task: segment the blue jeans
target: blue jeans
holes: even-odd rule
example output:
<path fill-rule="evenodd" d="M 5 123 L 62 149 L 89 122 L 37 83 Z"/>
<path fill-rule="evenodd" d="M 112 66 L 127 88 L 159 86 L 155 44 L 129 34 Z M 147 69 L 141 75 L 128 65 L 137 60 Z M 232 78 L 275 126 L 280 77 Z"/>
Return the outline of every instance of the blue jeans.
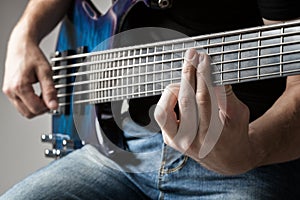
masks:
<path fill-rule="evenodd" d="M 109 157 L 105 156 L 101 153 L 93 146 L 87 145 L 63 158 L 52 162 L 51 164 L 28 177 L 5 193 L 0 199 L 3 200 L 18 200 L 23 199 L 27 200 L 68 199 L 114 199 L 112 200 L 125 199 L 203 199 L 207 200 L 220 199 L 227 199 L 232 200 L 241 199 L 245 200 L 294 199 L 300 199 L 300 193 L 299 187 L 300 177 L 300 161 L 295 161 L 283 164 L 272 165 L 258 168 L 242 175 L 234 176 L 223 176 L 207 170 L 191 159 L 181 154 L 163 143 L 161 134 L 147 131 L 133 123 L 126 123 L 124 127 L 128 148 L 126 152 L 135 152 L 129 159 L 120 157 L 113 155 Z"/>

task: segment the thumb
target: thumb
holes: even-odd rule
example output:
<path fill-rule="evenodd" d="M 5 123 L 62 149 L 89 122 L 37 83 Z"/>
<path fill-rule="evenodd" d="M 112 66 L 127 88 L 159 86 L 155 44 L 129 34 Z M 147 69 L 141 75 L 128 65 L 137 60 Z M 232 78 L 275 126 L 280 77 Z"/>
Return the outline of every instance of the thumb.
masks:
<path fill-rule="evenodd" d="M 42 96 L 43 100 L 46 105 L 50 110 L 54 110 L 58 108 L 57 91 L 56 91 L 52 77 L 52 72 L 51 68 L 49 64 L 45 59 L 44 61 L 40 62 L 40 64 L 37 68 L 37 77 L 40 83 L 41 88 L 42 92 Z"/>
<path fill-rule="evenodd" d="M 226 117 L 227 118 L 231 119 L 233 118 L 239 116 L 237 113 L 243 112 L 247 113 L 248 107 L 240 101 L 236 96 L 233 91 L 231 85 L 227 85 L 223 86 L 219 86 L 215 87 L 215 92 L 217 99 L 218 104 L 220 111 L 220 117 L 222 122 L 224 123 Z"/>

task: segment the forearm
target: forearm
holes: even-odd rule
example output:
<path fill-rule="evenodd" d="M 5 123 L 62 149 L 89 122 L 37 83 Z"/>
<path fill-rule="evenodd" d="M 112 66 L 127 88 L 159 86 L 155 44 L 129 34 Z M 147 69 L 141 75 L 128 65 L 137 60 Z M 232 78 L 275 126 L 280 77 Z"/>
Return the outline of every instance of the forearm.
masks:
<path fill-rule="evenodd" d="M 46 35 L 56 26 L 66 13 L 72 0 L 30 0 L 21 18 L 17 24 L 14 29 L 11 37 L 21 37 L 24 39 L 28 39 L 32 40 L 37 43 L 39 43 L 45 35 Z"/>
<path fill-rule="evenodd" d="M 250 124 L 249 129 L 249 135 L 254 147 L 257 151 L 259 161 L 258 165 L 264 165 L 283 162 L 292 160 L 300 157 L 300 150 L 299 146 L 300 142 L 300 97 L 299 93 L 300 87 L 300 79 L 298 75 L 293 77 L 289 77 L 286 90 L 282 95 L 268 111 L 262 116 Z"/>
<path fill-rule="evenodd" d="M 30 0 L 21 18 L 13 30 L 8 44 L 7 53 L 5 64 L 5 72 L 3 86 L 3 91 L 12 103 L 22 115 L 28 118 L 31 118 L 46 112 L 47 111 L 57 109 L 57 99 L 56 90 L 53 84 L 51 67 L 39 46 L 40 41 L 56 26 L 66 13 L 72 0 Z M 32 85 L 32 84 L 39 82 L 41 87 L 42 95 L 36 94 Z"/>

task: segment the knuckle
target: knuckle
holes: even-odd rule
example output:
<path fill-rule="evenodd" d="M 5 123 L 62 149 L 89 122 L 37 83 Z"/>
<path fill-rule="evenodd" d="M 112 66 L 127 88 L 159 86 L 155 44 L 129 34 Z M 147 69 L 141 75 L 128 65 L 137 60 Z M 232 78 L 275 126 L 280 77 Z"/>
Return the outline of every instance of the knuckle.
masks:
<path fill-rule="evenodd" d="M 197 91 L 195 95 L 196 95 L 196 98 L 199 103 L 203 102 L 202 103 L 210 102 L 210 97 L 209 92 L 205 91 Z"/>
<path fill-rule="evenodd" d="M 250 114 L 250 110 L 249 109 L 246 105 L 242 103 L 242 106 L 241 111 L 244 115 L 244 117 L 248 118 Z"/>
<path fill-rule="evenodd" d="M 169 138 L 170 137 L 165 134 L 167 133 L 163 133 L 163 140 L 165 144 L 175 149 L 177 148 L 175 144 L 174 146 L 174 142 Z"/>
<path fill-rule="evenodd" d="M 177 97 L 177 94 L 179 90 L 179 84 L 170 84 L 168 85 L 167 85 L 164 91 L 165 92 L 169 95 L 175 95 L 173 96 Z"/>
<path fill-rule="evenodd" d="M 11 91 L 9 87 L 5 86 L 2 87 L 2 92 L 7 95 L 7 96 L 11 94 Z"/>
<path fill-rule="evenodd" d="M 37 115 L 31 114 L 27 115 L 29 116 L 25 116 L 29 119 L 31 119 L 35 117 Z"/>
<path fill-rule="evenodd" d="M 43 91 L 44 94 L 46 98 L 49 97 L 50 98 L 54 96 L 56 96 L 57 91 L 56 90 L 56 89 L 52 87 L 49 87 Z"/>
<path fill-rule="evenodd" d="M 39 64 L 43 67 L 40 68 L 42 75 L 43 73 L 43 76 L 47 77 L 51 77 L 51 76 L 53 72 L 50 66 L 50 65 L 47 64 L 49 63 L 43 63 Z"/>
<path fill-rule="evenodd" d="M 33 113 L 27 112 L 25 113 L 21 113 L 22 116 L 28 118 L 28 119 L 32 119 L 35 115 Z"/>
<path fill-rule="evenodd" d="M 30 110 L 32 114 L 37 115 L 41 114 L 46 111 L 46 107 L 40 103 L 36 103 L 34 104 L 33 104 Z"/>
<path fill-rule="evenodd" d="M 191 106 L 193 106 L 192 99 L 193 98 L 184 97 L 180 98 L 179 103 L 179 104 L 182 110 L 183 109 L 187 109 Z"/>
<path fill-rule="evenodd" d="M 172 91 L 173 87 L 174 88 L 173 84 L 170 84 L 166 86 L 165 90 L 170 91 Z"/>
<path fill-rule="evenodd" d="M 160 106 L 156 106 L 154 113 L 154 117 L 157 122 L 163 122 L 165 119 L 166 115 L 166 111 L 161 108 Z"/>
<path fill-rule="evenodd" d="M 31 111 L 33 115 L 37 115 L 41 113 L 41 109 L 38 107 L 36 106 L 32 108 Z"/>
<path fill-rule="evenodd" d="M 12 84 L 12 90 L 13 90 L 19 93 L 20 94 L 24 94 L 28 92 L 28 86 L 24 84 L 21 83 L 23 82 L 18 81 L 20 82 L 16 82 L 13 86 Z"/>
<path fill-rule="evenodd" d="M 192 64 L 187 61 L 187 63 L 182 69 L 182 73 L 185 74 L 190 74 L 195 72 L 195 68 Z"/>

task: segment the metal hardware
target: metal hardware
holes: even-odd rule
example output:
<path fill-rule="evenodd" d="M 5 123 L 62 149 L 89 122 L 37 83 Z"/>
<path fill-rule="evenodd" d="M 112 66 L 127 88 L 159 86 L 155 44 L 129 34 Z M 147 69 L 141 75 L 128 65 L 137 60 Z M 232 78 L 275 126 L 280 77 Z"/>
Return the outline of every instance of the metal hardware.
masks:
<path fill-rule="evenodd" d="M 73 151 L 75 150 L 71 149 L 65 150 L 53 149 L 46 149 L 44 153 L 46 157 L 50 158 L 54 158 L 57 159 L 62 157 L 72 152 Z"/>
<path fill-rule="evenodd" d="M 52 143 L 53 144 L 55 140 L 56 139 L 54 139 L 52 134 L 46 135 L 48 134 L 43 134 L 41 137 L 41 141 L 45 143 Z"/>
<path fill-rule="evenodd" d="M 49 110 L 48 113 L 52 115 L 60 115 L 62 113 L 58 110 Z"/>
<path fill-rule="evenodd" d="M 173 0 L 151 0 L 150 3 L 150 7 L 156 9 L 166 9 L 172 7 Z"/>
<path fill-rule="evenodd" d="M 72 140 L 69 135 L 65 134 L 44 134 L 42 135 L 41 136 L 41 141 L 45 143 L 49 143 L 52 144 L 52 149 L 46 149 L 44 153 L 46 157 L 53 158 L 57 159 L 62 157 L 75 150 L 80 148 L 85 145 L 85 142 L 80 140 Z"/>
<path fill-rule="evenodd" d="M 171 7 L 172 3 L 171 0 L 158 0 L 158 3 L 159 7 L 163 9 Z"/>

